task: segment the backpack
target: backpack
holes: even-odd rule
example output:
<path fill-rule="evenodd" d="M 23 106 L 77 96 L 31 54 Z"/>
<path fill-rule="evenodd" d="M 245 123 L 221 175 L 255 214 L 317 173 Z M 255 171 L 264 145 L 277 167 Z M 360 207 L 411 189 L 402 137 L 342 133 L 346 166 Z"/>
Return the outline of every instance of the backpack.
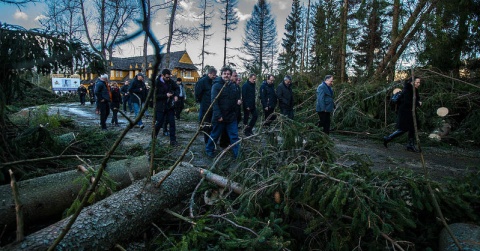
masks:
<path fill-rule="evenodd" d="M 402 103 L 403 99 L 403 93 L 399 88 L 398 91 L 392 94 L 391 98 L 390 99 L 390 108 L 395 111 L 397 111 L 398 106 Z"/>
<path fill-rule="evenodd" d="M 395 93 L 391 96 L 390 102 L 395 105 L 399 105 L 402 101 L 403 96 L 403 92 L 401 91 L 399 91 Z"/>

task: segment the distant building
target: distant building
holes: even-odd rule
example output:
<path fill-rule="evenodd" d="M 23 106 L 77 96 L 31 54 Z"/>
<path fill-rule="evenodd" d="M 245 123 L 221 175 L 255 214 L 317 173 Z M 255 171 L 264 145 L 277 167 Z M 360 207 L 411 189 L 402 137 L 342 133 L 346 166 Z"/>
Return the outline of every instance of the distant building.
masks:
<path fill-rule="evenodd" d="M 166 53 L 161 53 L 161 62 L 158 73 L 160 73 L 162 69 L 167 68 L 172 71 L 172 76 L 182 78 L 184 84 L 193 84 L 197 82 L 200 77 L 197 67 L 193 63 L 190 57 L 186 51 L 170 52 L 170 63 L 168 67 L 165 66 L 165 57 Z M 109 66 L 110 70 L 110 81 L 115 81 L 121 84 L 128 80 L 132 80 L 135 76 L 137 74 L 142 71 L 144 60 L 144 56 L 137 56 L 124 58 L 113 57 Z M 155 55 L 147 55 L 147 62 L 146 75 L 149 79 L 153 79 L 153 66 L 155 62 Z M 80 74 L 81 76 L 82 84 L 86 84 L 97 79 L 98 75 L 86 72 Z"/>

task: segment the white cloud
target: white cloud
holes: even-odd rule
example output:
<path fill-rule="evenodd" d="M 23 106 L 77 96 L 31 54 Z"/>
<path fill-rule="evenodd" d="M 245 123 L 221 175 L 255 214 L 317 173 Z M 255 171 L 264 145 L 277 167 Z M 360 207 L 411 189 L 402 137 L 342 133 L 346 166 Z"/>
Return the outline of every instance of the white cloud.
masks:
<path fill-rule="evenodd" d="M 35 17 L 35 19 L 33 20 L 38 21 L 48 18 L 44 15 L 38 15 L 40 16 Z"/>
<path fill-rule="evenodd" d="M 237 13 L 237 17 L 238 17 L 240 21 L 243 21 L 251 17 L 251 14 L 244 14 L 237 8 L 236 8 L 233 10 Z"/>
<path fill-rule="evenodd" d="M 17 20 L 28 20 L 28 15 L 26 13 L 19 11 L 17 11 L 14 15 L 14 19 Z"/>
<path fill-rule="evenodd" d="M 278 1 L 273 3 L 278 4 L 280 10 L 284 10 L 287 9 L 288 3 L 283 1 Z"/>
<path fill-rule="evenodd" d="M 195 4 L 191 1 L 185 1 L 185 0 L 179 2 L 179 9 L 181 9 L 176 11 L 180 14 L 176 16 L 176 19 L 193 22 L 197 22 L 199 17 L 198 18 L 198 14 L 195 11 L 195 7 L 192 5 Z"/>

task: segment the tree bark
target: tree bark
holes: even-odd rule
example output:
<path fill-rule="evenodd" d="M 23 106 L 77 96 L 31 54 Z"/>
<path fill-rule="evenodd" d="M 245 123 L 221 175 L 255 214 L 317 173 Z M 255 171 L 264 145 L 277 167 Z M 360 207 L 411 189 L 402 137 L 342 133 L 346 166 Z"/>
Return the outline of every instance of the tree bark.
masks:
<path fill-rule="evenodd" d="M 164 68 L 170 69 L 170 53 L 173 36 L 174 28 L 173 29 L 174 24 L 177 6 L 177 0 L 173 0 L 172 8 L 171 13 L 169 24 L 169 33 L 167 45 L 167 52 L 165 56 L 165 64 Z"/>
<path fill-rule="evenodd" d="M 165 209 L 175 205 L 188 194 L 192 192 L 201 178 L 197 169 L 190 167 L 177 167 L 170 177 L 166 179 L 159 189 L 154 186 L 168 171 L 164 171 L 152 177 L 152 182 L 148 183 L 144 180 L 138 182 L 98 203 L 84 209 L 71 229 L 56 248 L 60 250 L 111 250 L 116 244 L 125 242 L 131 237 L 143 232 L 153 219 L 161 215 Z M 68 222 L 69 217 L 29 236 L 23 241 L 14 245 L 7 246 L 5 250 L 44 250 L 48 248 Z"/>
<path fill-rule="evenodd" d="M 400 0 L 394 0 L 393 6 L 392 17 L 392 27 L 391 31 L 390 42 L 396 41 L 395 40 L 398 34 L 399 23 L 400 17 L 401 7 Z M 395 70 L 394 68 L 393 70 L 391 66 L 387 68 L 386 69 L 388 76 L 388 82 L 393 82 L 395 78 Z"/>
<path fill-rule="evenodd" d="M 83 173 L 75 170 L 49 175 L 34 179 L 17 182 L 19 193 L 19 198 L 23 205 L 24 221 L 26 225 L 50 218 L 59 218 L 65 209 L 67 209 L 74 201 L 82 187 L 82 183 L 74 181 L 84 175 Z M 137 180 L 141 179 L 147 176 L 149 171 L 149 165 L 148 158 L 144 156 L 130 159 L 113 162 L 106 168 L 110 178 L 117 182 L 117 189 L 122 189 L 128 186 L 133 182 L 132 179 Z M 8 229 L 14 229 L 16 220 L 15 211 L 15 203 L 10 185 L 0 186 L 0 228 L 3 229 L 6 225 Z"/>
<path fill-rule="evenodd" d="M 346 57 L 347 39 L 348 19 L 348 10 L 349 4 L 348 0 L 344 0 L 342 13 L 341 24 L 340 23 L 341 29 L 341 34 L 342 32 L 341 39 L 341 47 L 340 56 L 341 60 L 340 65 L 341 66 L 340 73 L 340 80 L 342 84 L 346 81 L 345 77 L 346 67 Z"/>

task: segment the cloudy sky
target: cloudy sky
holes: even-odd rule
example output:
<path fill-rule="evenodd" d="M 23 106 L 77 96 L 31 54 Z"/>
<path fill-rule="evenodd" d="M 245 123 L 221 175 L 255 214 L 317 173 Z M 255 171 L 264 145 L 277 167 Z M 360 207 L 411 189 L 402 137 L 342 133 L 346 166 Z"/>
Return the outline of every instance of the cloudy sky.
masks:
<path fill-rule="evenodd" d="M 46 11 L 44 3 L 32 3 L 20 8 L 14 5 L 7 5 L 0 3 L 0 22 L 5 23 L 20 25 L 26 28 L 36 28 L 40 26 L 38 20 Z M 217 53 L 206 58 L 206 64 L 212 65 L 219 68 L 223 62 L 223 45 L 222 34 L 223 30 L 219 14 L 219 5 L 215 5 L 216 9 L 213 20 L 212 18 L 213 27 L 210 31 L 214 34 L 208 44 L 207 51 Z M 238 9 L 238 14 L 240 21 L 236 30 L 231 33 L 232 41 L 227 45 L 232 48 L 240 48 L 244 34 L 244 29 L 246 21 L 249 17 L 257 0 L 239 0 Z M 197 8 L 199 0 L 180 0 L 178 5 L 181 5 L 182 11 L 176 17 L 182 25 L 188 27 L 199 26 L 201 20 L 195 19 L 199 12 Z M 276 19 L 278 39 L 279 43 L 283 37 L 284 29 L 286 18 L 290 12 L 292 0 L 270 0 L 273 15 Z M 201 39 L 177 45 L 172 48 L 172 51 L 182 50 L 186 49 L 195 64 L 200 64 L 201 60 L 199 56 L 201 49 Z M 116 51 L 116 56 L 137 56 L 141 54 L 142 39 L 137 39 L 128 44 L 123 45 L 121 50 Z M 167 20 L 159 20 L 154 18 L 154 25 L 153 29 L 159 39 L 165 36 L 168 30 Z M 230 49 L 226 54 L 233 55 L 239 54 L 234 49 Z M 230 61 L 238 65 L 243 65 L 237 58 Z M 149 47 L 149 54 L 154 51 Z"/>

